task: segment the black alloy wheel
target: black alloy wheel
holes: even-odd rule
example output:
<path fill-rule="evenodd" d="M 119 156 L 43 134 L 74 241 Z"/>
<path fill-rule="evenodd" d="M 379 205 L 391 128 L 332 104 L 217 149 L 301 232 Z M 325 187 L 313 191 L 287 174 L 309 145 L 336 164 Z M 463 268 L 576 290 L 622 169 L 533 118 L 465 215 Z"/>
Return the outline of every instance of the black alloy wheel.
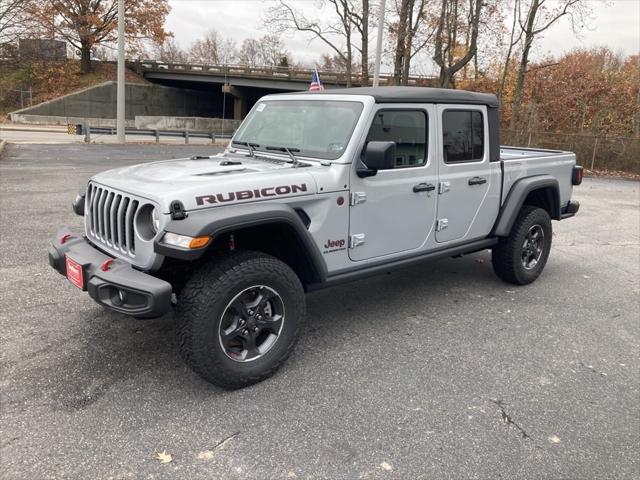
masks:
<path fill-rule="evenodd" d="M 223 313 L 220 325 L 218 338 L 221 346 L 227 356 L 236 362 L 248 362 L 256 360 L 266 354 L 274 345 L 280 336 L 285 320 L 285 310 L 283 301 L 280 295 L 272 288 L 264 285 L 256 285 L 245 289 L 235 296 L 229 303 Z"/>

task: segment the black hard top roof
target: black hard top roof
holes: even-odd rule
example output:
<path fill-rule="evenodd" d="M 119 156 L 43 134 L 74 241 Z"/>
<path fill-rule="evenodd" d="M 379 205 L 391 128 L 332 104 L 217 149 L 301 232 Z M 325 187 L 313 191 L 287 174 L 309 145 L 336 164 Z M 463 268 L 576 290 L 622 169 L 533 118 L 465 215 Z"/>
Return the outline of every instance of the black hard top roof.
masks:
<path fill-rule="evenodd" d="M 377 103 L 433 103 L 456 104 L 475 104 L 486 105 L 493 108 L 497 108 L 499 104 L 497 97 L 491 94 L 472 92 L 463 90 L 423 87 L 397 86 L 384 86 L 382 87 L 366 87 L 327 89 L 322 93 L 316 92 L 307 92 L 312 95 L 325 94 L 356 95 L 363 95 L 373 97 Z M 301 92 L 294 92 L 298 94 Z"/>

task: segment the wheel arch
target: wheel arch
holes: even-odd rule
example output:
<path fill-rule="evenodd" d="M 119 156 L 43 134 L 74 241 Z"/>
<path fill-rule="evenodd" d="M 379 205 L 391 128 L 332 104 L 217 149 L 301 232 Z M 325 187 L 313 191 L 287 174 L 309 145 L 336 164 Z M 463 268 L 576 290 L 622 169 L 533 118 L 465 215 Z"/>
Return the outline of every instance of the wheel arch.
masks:
<path fill-rule="evenodd" d="M 185 251 L 156 242 L 155 251 L 169 257 L 186 260 L 197 260 L 208 257 L 222 250 L 235 249 L 257 251 L 271 255 L 281 260 L 292 268 L 304 286 L 325 281 L 327 274 L 326 264 L 308 229 L 308 218 L 304 212 L 299 212 L 285 204 L 270 203 L 272 204 L 249 204 L 218 208 L 211 208 L 189 212 L 186 219 L 172 221 L 165 230 L 174 233 L 191 236 L 209 235 L 213 237 L 212 243 L 205 249 L 194 251 Z"/>
<path fill-rule="evenodd" d="M 561 220 L 560 201 L 560 194 L 559 185 L 557 179 L 549 175 L 537 175 L 539 176 L 528 177 L 518 180 L 511 188 L 499 213 L 493 232 L 494 236 L 504 237 L 508 236 L 519 213 L 524 205 L 536 206 L 546 211 L 553 220 Z"/>

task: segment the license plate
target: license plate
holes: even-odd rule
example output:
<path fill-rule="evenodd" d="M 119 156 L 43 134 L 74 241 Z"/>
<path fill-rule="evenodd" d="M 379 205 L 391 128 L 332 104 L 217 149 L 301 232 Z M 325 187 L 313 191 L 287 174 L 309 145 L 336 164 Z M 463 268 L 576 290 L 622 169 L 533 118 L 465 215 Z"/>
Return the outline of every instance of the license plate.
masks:
<path fill-rule="evenodd" d="M 67 256 L 65 257 L 66 263 L 66 271 L 68 280 L 74 285 L 80 289 L 84 289 L 84 280 L 83 269 L 82 265 Z"/>

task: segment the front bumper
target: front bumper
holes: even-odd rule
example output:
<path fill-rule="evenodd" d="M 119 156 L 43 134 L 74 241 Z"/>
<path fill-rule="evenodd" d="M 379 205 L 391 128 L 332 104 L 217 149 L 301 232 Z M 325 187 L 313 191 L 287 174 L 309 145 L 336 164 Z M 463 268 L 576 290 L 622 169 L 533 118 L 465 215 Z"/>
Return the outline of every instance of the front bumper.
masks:
<path fill-rule="evenodd" d="M 66 228 L 62 228 L 52 240 L 49 252 L 49 264 L 62 275 L 66 277 L 66 261 L 64 257 L 68 256 L 82 266 L 84 282 L 83 289 L 87 291 L 92 299 L 106 308 L 125 314 L 142 318 L 151 318 L 160 316 L 170 310 L 171 302 L 172 286 L 167 282 L 150 275 L 134 269 L 129 263 L 119 259 L 114 259 L 94 247 L 82 236 L 76 235 Z M 102 267 L 107 259 L 113 262 L 103 269 Z"/>

